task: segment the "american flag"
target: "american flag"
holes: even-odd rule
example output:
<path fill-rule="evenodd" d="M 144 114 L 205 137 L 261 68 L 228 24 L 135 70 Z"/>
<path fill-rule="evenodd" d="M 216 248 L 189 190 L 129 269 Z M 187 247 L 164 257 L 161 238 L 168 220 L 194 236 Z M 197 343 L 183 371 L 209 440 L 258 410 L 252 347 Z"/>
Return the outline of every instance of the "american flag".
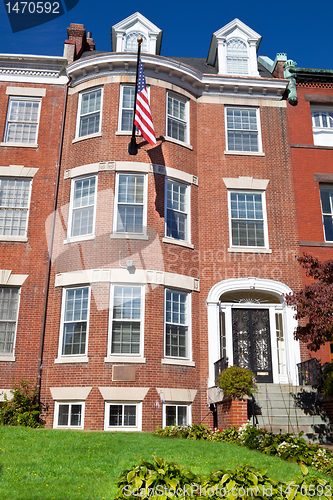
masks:
<path fill-rule="evenodd" d="M 151 146 L 154 146 L 156 143 L 154 128 L 152 121 L 151 113 L 148 99 L 148 95 L 142 63 L 140 57 L 139 62 L 138 79 L 136 111 L 134 120 L 134 124 L 141 133 L 144 138 L 148 141 Z"/>

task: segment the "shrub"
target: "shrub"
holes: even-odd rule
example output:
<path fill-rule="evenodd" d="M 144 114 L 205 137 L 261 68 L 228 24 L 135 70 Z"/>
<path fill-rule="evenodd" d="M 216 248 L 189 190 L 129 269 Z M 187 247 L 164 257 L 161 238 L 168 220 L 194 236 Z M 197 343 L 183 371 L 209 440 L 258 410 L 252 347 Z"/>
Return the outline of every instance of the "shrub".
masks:
<path fill-rule="evenodd" d="M 34 385 L 33 381 L 23 378 L 17 383 L 12 384 L 11 392 L 13 396 L 12 399 L 8 400 L 5 394 L 5 399 L 0 408 L 0 425 L 21 426 L 37 428 L 43 426 L 38 420 L 40 414 L 37 395 L 37 389 Z"/>
<path fill-rule="evenodd" d="M 238 398 L 239 399 L 246 395 L 250 396 L 255 392 L 256 388 L 256 383 L 254 375 L 252 371 L 242 367 L 232 366 L 220 372 L 217 381 L 217 385 L 222 389 L 225 396 L 230 397 L 234 399 Z"/>

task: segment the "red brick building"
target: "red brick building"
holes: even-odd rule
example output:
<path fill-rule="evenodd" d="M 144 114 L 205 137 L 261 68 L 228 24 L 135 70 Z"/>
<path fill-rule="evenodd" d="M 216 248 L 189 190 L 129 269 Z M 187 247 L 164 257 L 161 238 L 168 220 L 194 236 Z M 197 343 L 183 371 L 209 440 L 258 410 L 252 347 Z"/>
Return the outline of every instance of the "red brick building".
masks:
<path fill-rule="evenodd" d="M 66 69 L 69 80 L 43 356 L 42 401 L 47 405 L 46 426 L 114 430 L 153 430 L 156 426 L 196 422 L 214 423 L 208 404 L 220 400 L 215 385 L 215 369 L 217 361 L 227 357 L 230 363 L 251 368 L 261 382 L 296 384 L 300 349 L 293 336 L 295 326 L 294 313 L 284 302 L 283 295 L 302 286 L 301 272 L 295 258 L 299 251 L 295 196 L 285 93 L 289 80 L 276 77 L 257 61 L 256 54 L 261 36 L 236 19 L 213 34 L 207 59 L 161 57 L 160 52 L 162 31 L 137 13 L 112 27 L 112 52 L 95 52 L 91 37 L 81 25 L 70 25 L 64 53 L 70 62 Z M 155 148 L 138 136 L 139 154 L 130 157 L 127 150 L 132 126 L 136 61 L 136 38 L 143 37 L 142 57 L 157 141 Z"/>
<path fill-rule="evenodd" d="M 299 236 L 300 254 L 305 253 L 312 255 L 322 261 L 333 258 L 333 246 L 332 213 L 333 193 L 332 188 L 333 174 L 333 72 L 329 70 L 321 70 L 305 68 L 300 68 L 292 61 L 287 61 L 286 54 L 278 54 L 274 63 L 266 58 L 259 58 L 262 64 L 277 76 L 284 74 L 291 79 L 292 84 L 290 88 L 287 109 L 295 191 L 296 210 Z M 303 345 L 304 359 L 313 356 L 321 359 L 322 364 L 333 361 L 333 344 L 329 343 L 314 353 L 309 353 Z M 312 281 L 303 273 L 303 285 L 308 284 Z"/>
<path fill-rule="evenodd" d="M 0 401 L 11 386 L 13 379 L 17 382 L 24 376 L 35 381 L 38 386 L 45 315 L 46 293 L 48 287 L 49 255 L 48 251 L 51 240 L 56 180 L 59 169 L 64 115 L 64 105 L 67 91 L 66 86 L 68 79 L 64 70 L 66 59 L 53 57 L 17 55 L 0 55 L 0 263 Z"/>

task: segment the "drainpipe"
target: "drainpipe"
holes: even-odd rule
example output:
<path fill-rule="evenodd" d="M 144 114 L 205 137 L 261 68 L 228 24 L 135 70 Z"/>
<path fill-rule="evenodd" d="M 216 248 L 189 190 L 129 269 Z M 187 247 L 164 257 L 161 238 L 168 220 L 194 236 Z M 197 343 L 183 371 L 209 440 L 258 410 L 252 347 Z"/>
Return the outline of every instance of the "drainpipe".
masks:
<path fill-rule="evenodd" d="M 51 230 L 50 232 L 49 253 L 45 286 L 44 306 L 42 322 L 39 358 L 39 369 L 37 383 L 38 399 L 39 409 L 40 407 L 40 398 L 41 384 L 43 365 L 43 351 L 45 334 L 47 310 L 49 291 L 53 248 L 55 225 L 56 219 L 57 203 L 60 175 L 60 168 L 63 144 L 66 110 L 67 105 L 68 89 L 70 82 L 69 80 L 66 85 L 65 98 L 64 100 L 63 113 L 59 151 L 58 157 L 56 179 L 54 195 L 54 199 L 52 219 Z"/>
<path fill-rule="evenodd" d="M 284 78 L 288 79 L 289 81 L 287 88 L 288 102 L 293 106 L 297 105 L 298 101 L 297 95 L 296 80 L 295 76 L 296 70 L 295 65 L 296 67 L 296 62 L 295 62 L 291 60 L 287 60 L 284 66 Z"/>

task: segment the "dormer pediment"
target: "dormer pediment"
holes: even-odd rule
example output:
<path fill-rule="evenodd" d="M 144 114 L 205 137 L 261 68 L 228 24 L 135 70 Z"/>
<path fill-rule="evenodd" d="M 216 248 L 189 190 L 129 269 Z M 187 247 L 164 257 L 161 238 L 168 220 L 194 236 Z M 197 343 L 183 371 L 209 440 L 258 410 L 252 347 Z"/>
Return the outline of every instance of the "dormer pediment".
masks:
<path fill-rule="evenodd" d="M 219 74 L 258 76 L 259 76 L 256 54 L 261 40 L 261 36 L 238 19 L 236 18 L 228 24 L 217 31 L 213 34 L 207 60 L 207 64 L 215 66 Z"/>
<path fill-rule="evenodd" d="M 124 20 L 111 27 L 112 52 L 137 52 L 137 39 L 140 35 L 143 39 L 141 49 L 142 52 L 155 55 L 159 55 L 161 49 L 162 31 L 141 14 L 137 12 Z"/>

